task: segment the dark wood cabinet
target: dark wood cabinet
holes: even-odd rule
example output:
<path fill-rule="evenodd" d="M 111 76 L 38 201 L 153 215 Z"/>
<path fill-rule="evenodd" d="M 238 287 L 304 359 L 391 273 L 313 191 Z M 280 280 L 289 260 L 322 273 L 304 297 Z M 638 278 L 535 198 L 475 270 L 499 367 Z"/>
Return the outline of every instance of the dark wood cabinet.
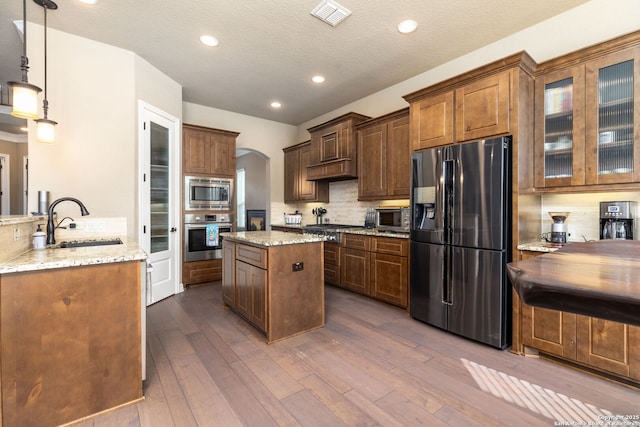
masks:
<path fill-rule="evenodd" d="M 311 136 L 311 164 L 307 165 L 308 180 L 333 180 L 357 178 L 357 149 L 355 125 L 370 118 L 356 113 L 348 113 L 332 120 L 308 129 Z"/>
<path fill-rule="evenodd" d="M 640 354 L 637 350 L 640 345 L 640 327 L 572 313 L 538 307 L 529 306 L 521 302 L 518 296 L 514 294 L 513 310 L 514 334 L 514 352 L 526 353 L 526 347 L 607 373 L 640 381 Z M 542 255 L 542 252 L 520 251 L 520 260 Z"/>
<path fill-rule="evenodd" d="M 222 260 L 217 259 L 215 260 L 210 260 L 190 262 L 183 263 L 182 277 L 183 285 L 188 286 L 203 283 L 215 282 L 222 280 Z"/>
<path fill-rule="evenodd" d="M 504 134 L 510 132 L 510 88 L 511 70 L 506 70 L 464 85 L 455 91 L 455 137 L 458 142 L 467 141 L 484 138 L 490 136 Z"/>
<path fill-rule="evenodd" d="M 531 121 L 526 114 L 531 114 L 532 102 L 531 92 L 535 63 L 524 51 L 413 93 L 403 96 L 410 104 L 411 126 L 411 150 L 416 150 L 509 134 L 517 141 L 520 135 L 529 137 Z"/>
<path fill-rule="evenodd" d="M 235 177 L 235 161 L 236 139 L 239 133 L 185 124 L 183 127 L 183 172 L 185 175 L 198 174 L 217 176 Z"/>
<path fill-rule="evenodd" d="M 592 191 L 609 188 L 617 190 L 623 185 L 629 187 L 640 182 L 640 127 L 637 122 L 637 112 L 640 108 L 640 31 L 605 43 L 584 49 L 540 64 L 535 80 L 535 186 L 544 191 Z"/>
<path fill-rule="evenodd" d="M 223 250 L 225 258 L 223 273 L 223 296 L 225 304 L 266 335 L 267 342 L 274 342 L 306 331 L 324 326 L 324 286 L 322 265 L 323 261 L 322 242 L 261 246 L 246 242 L 242 239 L 229 236 L 223 240 Z"/>
<path fill-rule="evenodd" d="M 409 109 L 404 109 L 385 116 L 360 123 L 357 127 L 358 149 L 358 200 L 366 200 L 401 199 L 410 197 L 410 162 Z"/>
<path fill-rule="evenodd" d="M 310 140 L 284 149 L 284 183 L 285 189 L 284 193 L 285 203 L 294 202 L 329 202 L 329 183 L 326 181 L 313 181 L 307 180 L 308 175 L 307 166 L 311 164 L 312 152 Z"/>
<path fill-rule="evenodd" d="M 405 308 L 408 304 L 408 239 L 344 233 L 342 237 L 341 270 L 339 281 L 332 283 L 349 290 Z"/>
<path fill-rule="evenodd" d="M 341 282 L 341 265 L 342 251 L 343 249 L 339 243 L 333 242 L 324 242 L 324 278 L 326 283 L 340 286 Z"/>

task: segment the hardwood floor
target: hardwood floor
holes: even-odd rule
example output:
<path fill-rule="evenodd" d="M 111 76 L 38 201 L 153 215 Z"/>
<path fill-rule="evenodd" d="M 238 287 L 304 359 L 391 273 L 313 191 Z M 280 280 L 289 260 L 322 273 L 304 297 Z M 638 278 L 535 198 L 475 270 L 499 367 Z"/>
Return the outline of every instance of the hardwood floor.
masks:
<path fill-rule="evenodd" d="M 137 426 L 362 426 L 551 426 L 557 421 L 602 421 L 599 416 L 640 414 L 640 391 L 540 359 L 518 356 L 457 337 L 413 320 L 400 309 L 333 287 L 326 288 L 326 327 L 267 346 L 261 335 L 234 313 L 223 308 L 220 285 L 189 288 L 184 293 L 156 303 L 147 309 L 147 379 L 144 386 L 145 401 L 81 423 L 82 427 Z"/>

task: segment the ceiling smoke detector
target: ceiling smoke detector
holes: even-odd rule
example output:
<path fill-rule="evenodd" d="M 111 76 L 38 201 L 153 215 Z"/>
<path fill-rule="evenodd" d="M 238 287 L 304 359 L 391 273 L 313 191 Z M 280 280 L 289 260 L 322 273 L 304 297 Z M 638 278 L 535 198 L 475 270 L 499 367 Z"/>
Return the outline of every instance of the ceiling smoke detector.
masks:
<path fill-rule="evenodd" d="M 341 22 L 348 17 L 351 13 L 351 11 L 331 0 L 324 0 L 317 6 L 311 11 L 311 16 L 312 15 L 332 26 L 335 26 Z"/>

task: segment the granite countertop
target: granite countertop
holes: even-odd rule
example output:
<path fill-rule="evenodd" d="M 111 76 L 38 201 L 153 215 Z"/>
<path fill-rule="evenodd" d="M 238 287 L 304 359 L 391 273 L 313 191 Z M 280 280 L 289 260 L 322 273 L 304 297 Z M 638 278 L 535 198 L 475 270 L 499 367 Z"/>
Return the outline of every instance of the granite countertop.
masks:
<path fill-rule="evenodd" d="M 341 233 L 357 234 L 364 235 L 408 239 L 409 237 L 409 233 L 385 231 L 381 231 L 375 228 L 371 229 L 364 228 L 354 225 L 353 228 L 342 228 L 338 231 Z M 277 227 L 290 229 L 295 230 L 304 230 L 308 225 L 296 224 L 271 224 L 272 227 Z"/>
<path fill-rule="evenodd" d="M 290 233 L 278 231 L 241 231 L 243 232 L 219 233 L 223 238 L 233 241 L 267 247 L 272 246 L 278 246 L 294 244 L 299 244 L 323 242 L 326 239 L 322 237 L 300 234 Z"/>
<path fill-rule="evenodd" d="M 570 312 L 640 326 L 640 285 L 637 280 L 640 275 L 640 241 L 623 240 L 625 241 L 610 240 L 606 241 L 579 243 L 571 243 L 554 252 L 541 255 L 530 259 L 507 264 L 508 273 L 514 288 L 524 303 L 528 305 Z"/>
<path fill-rule="evenodd" d="M 122 237 L 123 244 L 69 248 L 50 248 L 39 250 L 32 249 L 14 258 L 0 263 L 0 274 L 5 274 L 80 266 L 111 263 L 141 260 L 147 259 L 147 255 L 135 242 Z"/>
<path fill-rule="evenodd" d="M 532 251 L 537 252 L 554 252 L 563 247 L 562 244 L 539 241 L 537 242 L 531 242 L 520 244 L 517 247 L 518 250 Z"/>
<path fill-rule="evenodd" d="M 25 215 L 2 215 L 0 218 L 0 226 L 15 224 L 36 222 L 37 221 L 47 221 L 47 215 L 23 216 Z"/>

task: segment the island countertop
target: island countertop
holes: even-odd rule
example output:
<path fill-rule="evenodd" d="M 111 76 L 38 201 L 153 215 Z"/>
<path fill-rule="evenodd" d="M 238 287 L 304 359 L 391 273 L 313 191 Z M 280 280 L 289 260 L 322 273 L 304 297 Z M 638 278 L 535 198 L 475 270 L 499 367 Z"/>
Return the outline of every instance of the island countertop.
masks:
<path fill-rule="evenodd" d="M 221 233 L 221 236 L 225 239 L 260 246 L 278 246 L 296 244 L 313 243 L 322 242 L 326 239 L 316 236 L 277 231 L 240 231 L 242 232 Z"/>
<path fill-rule="evenodd" d="M 573 243 L 553 252 L 530 259 L 507 264 L 508 273 L 514 288 L 524 303 L 528 305 L 570 312 L 640 326 L 640 242 L 627 240 L 610 240 L 601 242 Z"/>
<path fill-rule="evenodd" d="M 68 248 L 50 248 L 39 250 L 32 249 L 18 256 L 0 263 L 0 274 L 5 274 L 41 270 L 120 262 L 143 260 L 147 259 L 147 255 L 136 242 L 121 237 L 123 244 Z"/>

